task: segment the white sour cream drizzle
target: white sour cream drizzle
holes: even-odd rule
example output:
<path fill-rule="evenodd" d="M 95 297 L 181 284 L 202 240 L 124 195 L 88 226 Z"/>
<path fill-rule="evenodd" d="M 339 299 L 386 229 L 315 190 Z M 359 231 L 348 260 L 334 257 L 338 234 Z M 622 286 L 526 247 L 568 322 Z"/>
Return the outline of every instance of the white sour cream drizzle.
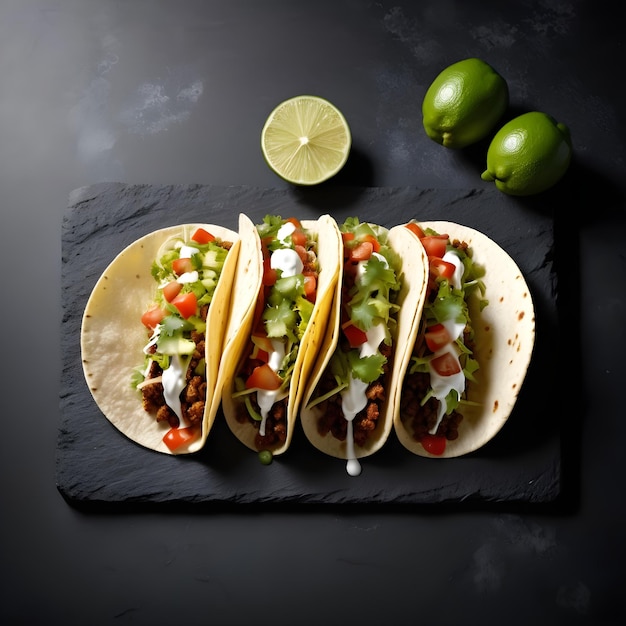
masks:
<path fill-rule="evenodd" d="M 186 272 L 177 277 L 176 282 L 181 284 L 192 283 L 199 281 L 199 272 L 195 270 L 190 272 Z"/>
<path fill-rule="evenodd" d="M 353 418 L 367 406 L 366 392 L 369 385 L 351 374 L 350 381 L 348 387 L 341 391 L 343 415 L 347 422 L 347 434 L 346 438 L 347 452 L 347 460 L 346 469 L 349 475 L 356 476 L 361 473 L 361 466 L 355 455 L 353 428 Z M 382 322 L 375 325 L 366 332 L 367 339 L 360 347 L 360 358 L 374 355 L 378 353 L 378 347 L 385 337 L 385 328 Z"/>
<path fill-rule="evenodd" d="M 265 437 L 265 428 L 267 419 L 269 412 L 276 401 L 285 397 L 285 393 L 280 394 L 280 389 L 276 390 L 271 390 L 257 389 L 257 400 L 261 414 L 262 419 L 259 428 L 259 434 Z M 280 339 L 272 339 L 271 342 L 273 350 L 269 356 L 268 366 L 277 373 L 285 356 L 285 341 Z"/>
<path fill-rule="evenodd" d="M 175 354 L 170 357 L 170 366 L 163 371 L 162 382 L 166 404 L 172 409 L 179 419 L 179 428 L 185 428 L 191 425 L 183 416 L 181 406 L 180 395 L 186 385 L 186 360 L 181 359 L 181 355 Z"/>
<path fill-rule="evenodd" d="M 195 254 L 196 254 L 200 251 L 197 247 L 184 244 L 180 246 L 179 253 L 179 258 L 191 258 Z"/>
<path fill-rule="evenodd" d="M 186 272 L 177 277 L 176 282 L 182 284 L 191 283 L 195 282 L 199 280 L 199 272 L 194 270 L 190 272 Z M 191 258 L 195 254 L 199 253 L 199 249 L 193 246 L 183 244 L 179 250 L 179 258 Z"/>
<path fill-rule="evenodd" d="M 277 240 L 284 244 L 286 240 L 296 229 L 295 224 L 291 221 L 287 221 L 280 227 L 277 233 Z"/>
<path fill-rule="evenodd" d="M 459 399 L 465 390 L 465 377 L 460 364 L 457 350 L 454 343 L 463 333 L 465 326 L 452 320 L 446 320 L 441 322 L 448 332 L 451 341 L 434 354 L 431 360 L 448 353 L 458 362 L 460 372 L 449 376 L 442 376 L 433 368 L 432 363 L 429 367 L 431 387 L 433 391 L 433 395 L 439 402 L 437 421 L 429 433 L 435 434 L 447 410 L 446 396 L 453 390 L 457 392 Z M 449 279 L 453 288 L 461 290 L 464 266 L 458 255 L 451 250 L 444 255 L 443 260 L 455 265 L 454 275 Z"/>
<path fill-rule="evenodd" d="M 161 380 L 163 386 L 164 398 L 167 405 L 179 418 L 179 428 L 185 428 L 192 425 L 183 417 L 181 405 L 180 396 L 186 385 L 186 371 L 188 363 L 187 359 L 181 358 L 181 355 L 175 354 L 170 356 L 170 362 L 168 367 L 163 370 Z M 161 324 L 157 324 L 152 335 L 143 350 L 145 354 L 149 354 L 150 348 L 157 343 L 161 330 Z M 147 376 L 150 366 L 149 364 L 144 375 Z"/>
<path fill-rule="evenodd" d="M 459 256 L 453 251 L 448 251 L 443 255 L 443 260 L 454 265 L 455 269 L 453 276 L 449 280 L 453 288 L 461 290 L 462 286 L 462 279 L 464 271 L 464 265 Z"/>
<path fill-rule="evenodd" d="M 168 367 L 163 370 L 161 379 L 165 401 L 168 407 L 175 413 L 179 420 L 179 424 L 178 428 L 186 428 L 191 426 L 190 422 L 183 417 L 180 396 L 186 385 L 186 371 L 188 364 L 188 360 L 183 358 L 179 354 L 170 355 L 170 362 Z M 151 347 L 157 343 L 162 328 L 161 324 L 157 324 L 152 335 L 149 340 L 148 344 L 144 347 L 144 353 L 148 354 Z M 190 258 L 195 254 L 199 252 L 198 248 L 182 244 L 179 250 L 179 258 Z M 199 275 L 197 271 L 191 271 L 183 274 L 177 278 L 177 282 L 184 283 L 195 282 L 199 279 Z"/>
<path fill-rule="evenodd" d="M 302 273 L 304 266 L 299 254 L 292 248 L 287 247 L 277 249 L 272 252 L 270 259 L 270 268 L 281 271 L 281 277 L 289 277 Z M 272 407 L 276 402 L 286 397 L 287 392 L 279 390 L 271 390 L 257 389 L 257 400 L 262 418 L 259 428 L 259 434 L 264 437 L 267 418 Z M 268 365 L 275 372 L 279 371 L 286 352 L 286 339 L 271 339 L 272 351 L 269 355 Z M 279 230 L 277 236 L 278 240 L 284 243 L 286 238 L 295 230 L 295 225 L 287 221 Z"/>
<path fill-rule="evenodd" d="M 351 374 L 348 387 L 341 391 L 343 415 L 347 422 L 347 433 L 346 437 L 347 455 L 346 471 L 351 476 L 358 476 L 361 472 L 361 466 L 356 457 L 354 444 L 353 419 L 367 404 L 366 392 L 369 384 L 362 381 Z M 378 353 L 378 349 L 386 334 L 385 327 L 382 322 L 371 327 L 366 333 L 367 339 L 360 347 L 360 358 L 374 355 Z M 363 276 L 368 261 L 358 263 L 357 277 Z M 373 254 L 387 266 L 386 258 L 378 253 Z"/>

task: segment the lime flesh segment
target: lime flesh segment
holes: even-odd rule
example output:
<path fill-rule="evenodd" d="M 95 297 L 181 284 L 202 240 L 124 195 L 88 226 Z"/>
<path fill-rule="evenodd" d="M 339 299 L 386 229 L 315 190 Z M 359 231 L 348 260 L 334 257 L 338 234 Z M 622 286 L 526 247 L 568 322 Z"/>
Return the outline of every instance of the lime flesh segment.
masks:
<path fill-rule="evenodd" d="M 313 185 L 324 181 L 335 175 L 344 165 L 349 155 L 351 144 L 351 134 L 346 120 L 340 111 L 325 99 L 315 96 L 297 96 L 279 104 L 272 112 L 264 125 L 261 136 L 261 146 L 264 157 L 270 167 L 281 177 L 291 183 L 301 185 Z"/>

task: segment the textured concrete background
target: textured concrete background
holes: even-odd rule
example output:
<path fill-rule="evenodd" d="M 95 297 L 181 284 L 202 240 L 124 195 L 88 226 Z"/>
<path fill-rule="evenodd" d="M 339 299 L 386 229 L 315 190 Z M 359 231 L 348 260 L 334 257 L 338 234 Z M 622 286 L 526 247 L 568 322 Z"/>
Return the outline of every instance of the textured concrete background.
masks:
<path fill-rule="evenodd" d="M 4 331 L 2 473 L 4 480 L 0 620 L 4 623 L 127 624 L 358 623 L 435 624 L 622 623 L 626 617 L 619 574 L 624 550 L 623 441 L 624 318 L 625 94 L 620 82 L 624 53 L 624 7 L 595 1 L 454 1 L 422 2 L 334 0 L 311 3 L 233 1 L 5 0 L 0 5 L 0 180 L 2 257 L 7 298 L 0 314 Z M 349 119 L 355 143 L 349 166 L 331 185 L 434 188 L 460 191 L 488 186 L 480 180 L 486 145 L 451 153 L 430 141 L 421 128 L 420 103 L 427 86 L 444 66 L 467 56 L 478 56 L 493 64 L 507 79 L 511 94 L 510 115 L 536 109 L 549 113 L 571 128 L 576 157 L 565 179 L 550 193 L 515 205 L 531 212 L 554 213 L 561 304 L 567 312 L 560 329 L 566 347 L 558 352 L 560 383 L 537 391 L 536 404 L 557 401 L 555 418 L 567 424 L 563 450 L 568 462 L 561 500 L 548 507 L 512 506 L 386 509 L 382 504 L 363 509 L 243 507 L 201 512 L 187 507 L 165 512 L 80 511 L 67 504 L 55 485 L 62 353 L 61 231 L 71 190 L 95 183 L 246 185 L 286 189 L 263 162 L 259 147 L 260 127 L 275 104 L 298 93 L 315 93 L 333 101 Z M 542 446 L 541 427 L 530 436 Z"/>

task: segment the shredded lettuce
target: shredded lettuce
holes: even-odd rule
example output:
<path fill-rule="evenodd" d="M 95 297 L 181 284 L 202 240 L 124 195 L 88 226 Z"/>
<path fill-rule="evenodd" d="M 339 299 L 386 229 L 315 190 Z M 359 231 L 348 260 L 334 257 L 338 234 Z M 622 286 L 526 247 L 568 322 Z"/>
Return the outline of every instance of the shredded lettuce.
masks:
<path fill-rule="evenodd" d="M 170 356 L 174 353 L 187 354 L 192 344 L 196 346 L 191 339 L 191 331 L 205 333 L 207 324 L 198 314 L 184 319 L 176 307 L 165 300 L 162 287 L 178 278 L 173 268 L 174 261 L 180 257 L 180 250 L 182 246 L 194 247 L 197 251 L 191 257 L 192 269 L 198 273 L 197 280 L 183 283 L 180 292 L 182 294 L 193 292 L 196 297 L 198 310 L 211 302 L 229 250 L 219 244 L 219 240 L 201 244 L 193 240 L 187 241 L 180 237 L 172 237 L 161 246 L 158 256 L 151 264 L 151 274 L 157 285 L 153 302 L 167 313 L 159 325 L 156 343 L 156 352 L 149 354 L 147 358 L 153 360 L 163 369 L 169 368 Z M 132 380 L 134 387 L 139 383 L 138 376 L 133 375 Z"/>
<path fill-rule="evenodd" d="M 261 315 L 267 337 L 285 341 L 285 355 L 276 373 L 282 380 L 280 392 L 286 393 L 291 380 L 301 341 L 309 324 L 315 304 L 305 297 L 305 278 L 303 273 L 290 276 L 285 276 L 277 269 L 278 278 L 266 294 L 265 307 Z M 296 249 L 291 236 L 286 236 L 282 242 L 277 237 L 279 231 L 288 221 L 277 215 L 266 215 L 261 223 L 255 226 L 265 248 L 271 253 L 282 248 Z M 247 389 L 243 377 L 238 375 L 235 380 L 236 390 L 232 397 L 243 397 L 247 413 L 253 420 L 261 421 L 262 417 L 254 407 L 252 400 L 254 389 Z M 317 243 L 314 234 L 305 231 L 307 236 L 307 251 L 317 252 Z"/>
<path fill-rule="evenodd" d="M 397 292 L 400 288 L 399 273 L 401 266 L 400 256 L 387 245 L 387 231 L 384 227 L 361 221 L 356 217 L 348 217 L 340 227 L 341 233 L 349 233 L 355 237 L 346 240 L 345 245 L 349 247 L 374 237 L 379 245 L 378 251 L 369 258 L 362 271 L 347 293 L 347 299 L 342 304 L 344 312 L 355 326 L 365 332 L 369 331 L 375 324 L 381 323 L 385 331 L 383 340 L 386 344 L 391 345 L 391 330 L 395 323 L 394 315 L 399 308 L 394 301 Z M 368 384 L 377 381 L 383 374 L 387 358 L 380 353 L 361 357 L 359 348 L 350 349 L 345 338 L 341 336 L 339 345 L 331 358 L 329 365 L 330 371 L 336 382 L 336 388 L 323 396 L 326 399 L 348 387 L 352 376 Z M 321 402 L 321 398 L 315 398 L 314 404 Z"/>
<path fill-rule="evenodd" d="M 455 248 L 449 243 L 447 248 L 454 251 L 459 257 L 463 263 L 464 269 L 461 289 L 454 289 L 447 278 L 438 278 L 436 285 L 437 292 L 434 297 L 426 301 L 422 315 L 422 328 L 452 320 L 456 323 L 465 325 L 465 332 L 469 331 L 471 339 L 474 333 L 468 306 L 468 300 L 471 295 L 478 295 L 480 310 L 488 305 L 488 301 L 483 297 L 486 290 L 482 279 L 485 274 L 485 268 L 474 262 L 470 254 L 460 248 Z M 473 357 L 472 351 L 465 343 L 465 333 L 462 333 L 455 342 L 465 380 L 475 381 L 475 373 L 479 368 L 479 363 Z M 429 373 L 432 354 L 428 353 L 412 355 L 409 373 Z M 461 404 L 468 403 L 465 399 L 461 398 L 456 390 L 450 390 L 445 399 L 447 416 Z M 424 405 L 433 394 L 431 389 L 420 403 Z M 438 235 L 433 229 L 426 229 L 425 234 L 430 235 Z"/>
<path fill-rule="evenodd" d="M 267 305 L 263 314 L 263 318 L 268 336 L 274 338 L 286 337 L 291 342 L 300 342 L 306 330 L 315 305 L 304 297 L 304 275 L 300 273 L 293 276 L 284 277 L 280 276 L 272 287 L 266 301 Z M 278 230 L 288 221 L 277 215 L 266 215 L 261 223 L 256 225 L 259 235 L 270 251 L 286 247 L 295 248 L 288 236 L 283 243 L 277 239 Z M 307 232 L 308 246 L 315 251 L 316 247 L 315 238 Z"/>

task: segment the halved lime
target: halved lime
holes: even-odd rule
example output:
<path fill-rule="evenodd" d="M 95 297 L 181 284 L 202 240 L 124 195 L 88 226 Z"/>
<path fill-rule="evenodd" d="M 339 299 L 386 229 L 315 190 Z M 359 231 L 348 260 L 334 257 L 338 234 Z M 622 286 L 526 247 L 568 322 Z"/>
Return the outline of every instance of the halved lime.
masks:
<path fill-rule="evenodd" d="M 289 99 L 279 104 L 271 113 L 266 121 L 261 134 L 261 148 L 265 159 L 272 170 L 286 181 L 298 185 L 312 185 L 320 183 L 337 174 L 347 161 L 351 145 L 351 134 L 347 121 L 341 112 L 330 102 L 320 97 L 307 95 L 301 95 Z"/>

